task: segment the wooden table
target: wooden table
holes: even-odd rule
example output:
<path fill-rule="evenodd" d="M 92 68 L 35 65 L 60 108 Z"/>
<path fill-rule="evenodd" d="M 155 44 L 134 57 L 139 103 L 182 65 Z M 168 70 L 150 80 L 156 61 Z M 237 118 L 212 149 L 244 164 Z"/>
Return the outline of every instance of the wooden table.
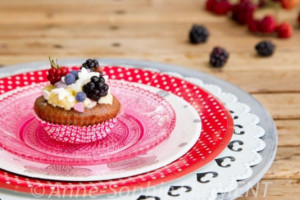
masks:
<path fill-rule="evenodd" d="M 300 97 L 300 29 L 296 30 L 293 38 L 286 40 L 281 40 L 271 37 L 277 47 L 275 55 L 270 58 L 260 58 L 256 56 L 254 49 L 256 43 L 268 37 L 250 35 L 245 27 L 240 26 L 225 17 L 218 17 L 203 10 L 204 0 L 70 0 L 53 0 L 49 1 L 35 0 L 0 0 L 0 66 L 47 59 L 48 54 L 58 58 L 75 57 L 116 57 L 148 60 L 186 66 L 188 68 L 200 70 L 226 80 L 237 85 L 252 94 L 270 111 L 277 125 L 279 136 L 278 152 L 274 164 L 257 187 L 245 194 L 241 199 L 300 199 L 300 191 Z M 230 51 L 230 58 L 228 64 L 221 70 L 215 70 L 208 66 L 208 56 L 213 47 L 218 45 L 224 47 Z M 209 40 L 205 45 L 189 45 L 187 34 L 193 23 L 205 24 L 211 33 Z M 290 21 L 296 26 L 297 9 L 293 11 L 283 11 L 278 15 L 281 21 Z"/>

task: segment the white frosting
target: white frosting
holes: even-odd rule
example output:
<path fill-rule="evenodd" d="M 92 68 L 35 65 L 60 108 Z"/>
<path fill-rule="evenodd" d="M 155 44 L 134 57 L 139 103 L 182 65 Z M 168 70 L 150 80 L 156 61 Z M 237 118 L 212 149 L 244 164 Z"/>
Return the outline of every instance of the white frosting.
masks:
<path fill-rule="evenodd" d="M 57 87 L 53 89 L 44 89 L 42 90 L 44 98 L 50 103 L 54 106 L 57 106 L 62 107 L 68 110 L 72 105 L 76 104 L 76 100 L 74 95 L 79 92 L 82 92 L 82 87 L 89 82 L 93 76 L 99 76 L 99 72 L 89 72 L 86 68 L 82 68 L 80 72 L 78 74 L 78 78 L 75 83 L 71 84 L 64 88 L 62 87 Z M 108 89 L 108 93 L 105 97 L 101 97 L 98 102 L 92 100 L 88 98 L 83 102 L 84 108 L 91 108 L 96 107 L 97 103 L 102 104 L 108 104 L 112 105 L 113 101 L 113 97 Z M 61 102 L 56 104 L 56 101 L 53 101 L 52 97 L 53 95 L 57 96 L 56 98 L 60 101 L 66 102 L 64 103 Z M 108 80 L 108 76 L 103 76 L 106 82 Z M 62 77 L 62 82 L 65 82 L 65 77 Z M 50 97 L 52 100 L 51 102 L 49 99 Z"/>
<path fill-rule="evenodd" d="M 105 96 L 100 98 L 98 102 L 100 104 L 108 104 L 112 105 L 113 101 L 113 97 L 110 92 L 110 90 L 108 90 L 108 94 Z"/>
<path fill-rule="evenodd" d="M 109 76 L 105 75 L 103 77 L 105 80 L 106 83 L 108 81 L 108 77 Z"/>
<path fill-rule="evenodd" d="M 87 108 L 92 108 L 96 106 L 97 104 L 97 102 L 89 99 L 88 97 L 83 103 L 84 107 Z"/>
<path fill-rule="evenodd" d="M 73 102 L 75 101 L 75 97 L 69 92 L 63 88 L 54 88 L 56 89 L 52 89 L 51 92 L 51 93 L 56 94 L 58 95 L 58 99 L 61 100 L 65 99 L 66 98 L 69 102 Z"/>
<path fill-rule="evenodd" d="M 43 89 L 42 92 L 44 99 L 48 100 L 49 96 L 50 96 L 50 92 L 46 91 L 48 90 Z"/>

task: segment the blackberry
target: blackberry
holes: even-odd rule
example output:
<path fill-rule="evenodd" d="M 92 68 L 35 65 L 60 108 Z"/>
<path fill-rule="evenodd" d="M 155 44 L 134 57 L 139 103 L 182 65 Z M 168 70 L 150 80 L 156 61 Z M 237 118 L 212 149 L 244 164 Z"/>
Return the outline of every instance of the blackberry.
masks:
<path fill-rule="evenodd" d="M 108 93 L 109 86 L 105 83 L 105 80 L 101 73 L 99 73 L 99 76 L 95 76 L 91 77 L 91 78 L 90 82 L 89 82 L 83 86 L 83 91 L 86 95 L 89 98 L 93 100 L 97 101 L 102 97 L 106 96 Z"/>
<path fill-rule="evenodd" d="M 227 61 L 227 60 L 229 57 L 229 53 L 223 48 L 219 47 L 215 47 L 211 53 L 210 56 L 210 64 L 214 67 L 219 68 L 223 66 L 224 66 Z"/>
<path fill-rule="evenodd" d="M 90 59 L 86 60 L 86 62 L 82 64 L 82 68 L 83 67 L 87 69 L 89 69 L 93 71 L 96 71 L 99 66 L 99 64 L 97 60 L 95 59 Z"/>
<path fill-rule="evenodd" d="M 195 44 L 202 43 L 206 42 L 209 36 L 209 33 L 206 27 L 205 26 L 197 25 L 193 25 L 193 26 L 189 34 L 189 38 L 191 43 Z"/>
<path fill-rule="evenodd" d="M 91 79 L 91 82 L 95 83 L 99 81 L 99 77 L 95 76 L 94 75 Z"/>
<path fill-rule="evenodd" d="M 267 57 L 272 55 L 275 49 L 275 45 L 272 42 L 268 41 L 261 41 L 263 42 L 259 42 L 255 47 L 255 48 L 257 52 L 260 56 Z"/>
<path fill-rule="evenodd" d="M 83 90 L 86 94 L 91 93 L 92 93 L 92 91 L 96 88 L 94 83 L 93 82 L 89 82 L 83 86 Z"/>

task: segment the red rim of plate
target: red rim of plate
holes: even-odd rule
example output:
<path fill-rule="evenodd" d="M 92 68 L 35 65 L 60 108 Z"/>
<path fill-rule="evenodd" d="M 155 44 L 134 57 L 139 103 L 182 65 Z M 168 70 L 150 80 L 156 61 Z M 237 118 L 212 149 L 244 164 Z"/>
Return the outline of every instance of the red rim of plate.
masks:
<path fill-rule="evenodd" d="M 198 86 L 180 78 L 154 71 L 137 68 L 133 68 L 114 66 L 105 66 L 104 72 L 110 79 L 123 80 L 153 86 L 172 93 L 181 97 L 192 105 L 199 114 L 202 121 L 202 130 L 201 135 L 197 142 L 188 153 L 172 163 L 156 170 L 146 173 L 130 177 L 106 181 L 80 182 L 68 182 L 52 181 L 30 178 L 13 174 L 5 171 L 0 170 L 0 188 L 32 194 L 33 192 L 45 195 L 49 194 L 56 195 L 63 194 L 67 196 L 71 196 L 75 194 L 80 196 L 87 195 L 93 195 L 114 194 L 126 191 L 131 191 L 161 184 L 180 178 L 196 170 L 210 162 L 224 150 L 230 141 L 233 134 L 233 120 L 229 112 L 218 99 Z M 0 95 L 20 87 L 47 81 L 47 70 L 40 70 L 16 75 L 0 79 Z M 73 67 L 73 69 L 78 69 L 78 67 Z"/>

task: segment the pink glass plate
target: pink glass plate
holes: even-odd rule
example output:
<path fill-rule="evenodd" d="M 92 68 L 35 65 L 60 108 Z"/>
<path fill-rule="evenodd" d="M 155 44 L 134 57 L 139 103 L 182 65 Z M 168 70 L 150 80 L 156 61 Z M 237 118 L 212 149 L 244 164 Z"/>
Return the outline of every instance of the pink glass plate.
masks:
<path fill-rule="evenodd" d="M 19 91 L 0 101 L 0 118 L 2 126 L 0 128 L 0 146 L 6 150 L 25 159 L 44 163 L 60 165 L 87 165 L 113 162 L 139 155 L 151 149 L 169 136 L 175 126 L 176 116 L 174 111 L 170 104 L 164 99 L 158 95 L 151 92 L 129 84 L 125 82 L 115 81 L 110 81 L 111 92 L 118 98 L 122 105 L 123 109 L 123 114 L 119 116 L 115 126 L 111 130 L 110 134 L 102 140 L 87 144 L 72 144 L 59 142 L 49 137 L 36 119 L 32 110 L 33 103 L 40 94 L 41 89 L 45 84 L 38 84 L 33 87 L 27 87 Z"/>
<path fill-rule="evenodd" d="M 189 151 L 199 138 L 201 127 L 201 123 L 200 116 L 192 106 L 187 102 L 173 94 L 162 97 L 169 102 L 174 109 L 176 116 L 176 121 L 185 125 L 184 128 L 177 123 L 174 128 L 171 135 L 165 140 L 154 148 L 143 154 L 127 159 L 116 162 L 99 164 L 100 165 L 72 166 L 64 166 L 47 164 L 26 160 L 21 158 L 6 151 L 0 149 L 0 168 L 13 173 L 24 176 L 49 180 L 64 181 L 91 181 L 108 180 L 136 175 L 149 172 L 164 166 L 175 161 Z M 155 93 L 160 94 L 161 90 L 154 87 L 142 85 L 141 84 L 129 83 L 137 86 Z"/>

